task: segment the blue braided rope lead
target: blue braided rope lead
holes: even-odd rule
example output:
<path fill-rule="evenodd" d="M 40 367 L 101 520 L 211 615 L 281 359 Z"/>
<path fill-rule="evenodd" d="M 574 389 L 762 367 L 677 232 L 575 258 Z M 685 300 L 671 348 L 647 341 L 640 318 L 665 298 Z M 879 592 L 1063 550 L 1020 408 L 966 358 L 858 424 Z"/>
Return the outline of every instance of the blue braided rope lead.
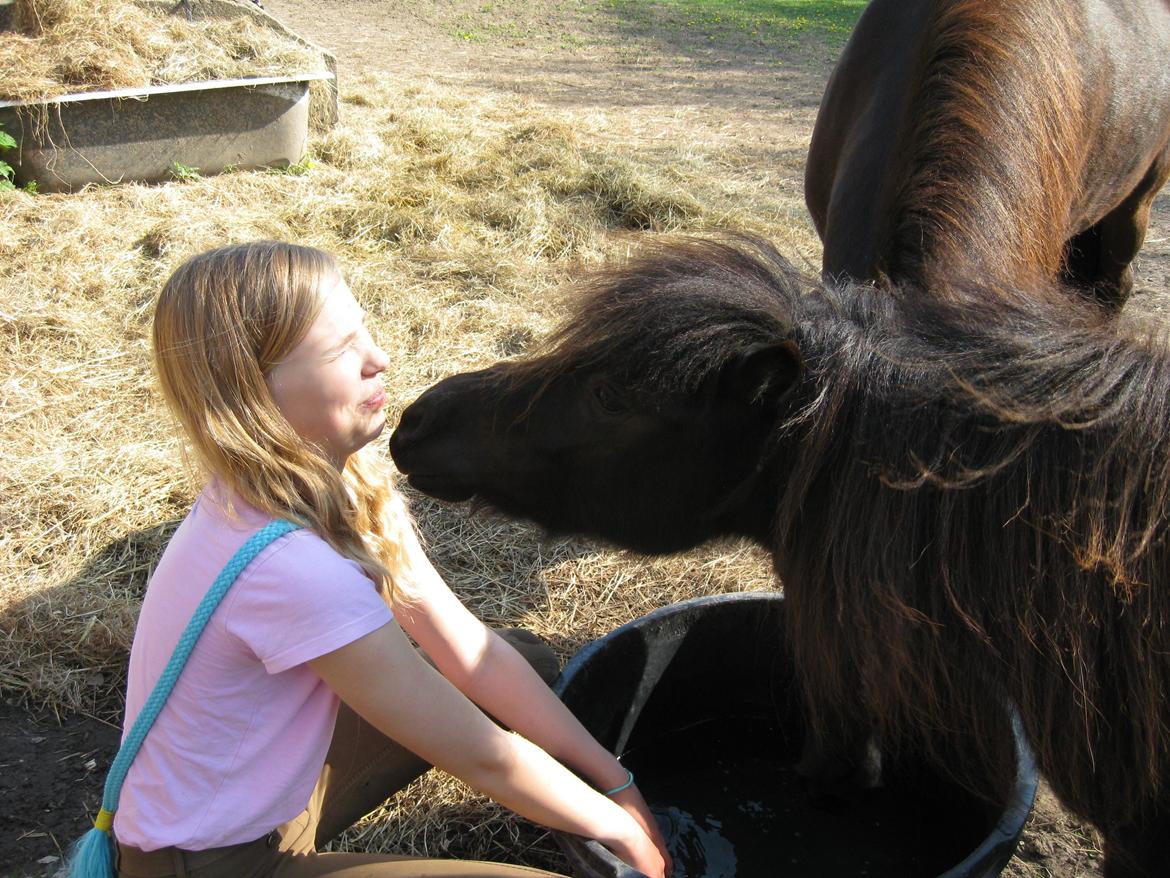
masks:
<path fill-rule="evenodd" d="M 75 845 L 67 874 L 69 878 L 115 878 L 111 829 L 122 786 L 131 764 L 174 687 L 195 645 L 215 610 L 234 582 L 251 561 L 273 541 L 302 526 L 287 521 L 277 520 L 266 525 L 246 541 L 225 566 L 197 607 L 192 618 L 181 635 L 170 659 L 121 746 L 107 774 L 101 808 L 94 825 Z"/>

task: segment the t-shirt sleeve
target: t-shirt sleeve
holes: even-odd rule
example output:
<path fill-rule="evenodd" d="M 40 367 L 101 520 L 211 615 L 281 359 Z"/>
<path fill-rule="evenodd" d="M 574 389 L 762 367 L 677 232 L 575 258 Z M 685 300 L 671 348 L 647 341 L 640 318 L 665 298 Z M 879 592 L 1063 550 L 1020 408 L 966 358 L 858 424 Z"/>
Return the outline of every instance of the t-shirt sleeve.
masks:
<path fill-rule="evenodd" d="M 276 674 L 342 647 L 393 620 L 392 611 L 357 562 L 344 558 L 313 532 L 299 529 L 274 542 L 245 569 L 227 596 L 223 623 L 228 633 L 237 638 L 258 657 L 269 673 Z"/>

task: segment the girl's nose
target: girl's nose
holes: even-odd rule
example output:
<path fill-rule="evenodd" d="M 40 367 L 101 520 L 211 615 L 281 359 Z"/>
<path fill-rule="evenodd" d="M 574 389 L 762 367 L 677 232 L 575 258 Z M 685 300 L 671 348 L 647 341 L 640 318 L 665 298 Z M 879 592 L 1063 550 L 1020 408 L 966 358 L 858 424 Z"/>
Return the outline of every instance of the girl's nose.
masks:
<path fill-rule="evenodd" d="M 368 359 L 368 368 L 374 375 L 382 372 L 387 368 L 389 360 L 388 355 L 377 344 L 373 344 Z"/>

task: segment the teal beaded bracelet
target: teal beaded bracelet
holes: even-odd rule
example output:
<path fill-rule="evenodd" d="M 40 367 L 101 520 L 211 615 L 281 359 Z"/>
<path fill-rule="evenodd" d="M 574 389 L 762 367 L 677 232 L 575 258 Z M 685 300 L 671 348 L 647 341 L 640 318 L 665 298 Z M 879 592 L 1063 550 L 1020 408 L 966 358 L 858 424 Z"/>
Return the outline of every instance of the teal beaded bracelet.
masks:
<path fill-rule="evenodd" d="M 634 774 L 627 768 L 627 780 L 622 784 L 612 789 L 605 792 L 604 795 L 608 796 L 612 796 L 627 789 L 634 784 Z"/>

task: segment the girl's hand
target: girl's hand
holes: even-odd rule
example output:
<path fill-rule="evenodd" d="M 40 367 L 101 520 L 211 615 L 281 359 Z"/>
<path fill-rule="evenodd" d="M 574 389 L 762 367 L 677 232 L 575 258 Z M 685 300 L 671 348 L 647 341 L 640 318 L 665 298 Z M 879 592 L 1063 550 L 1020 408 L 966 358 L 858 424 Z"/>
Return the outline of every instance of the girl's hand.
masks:
<path fill-rule="evenodd" d="M 657 849 L 664 864 L 665 875 L 670 875 L 673 864 L 659 826 L 643 797 L 636 785 L 632 785 L 619 793 L 614 794 L 611 798 L 632 816 Z"/>
<path fill-rule="evenodd" d="M 671 867 L 669 857 L 664 857 L 664 852 L 645 831 L 636 820 L 631 823 L 627 834 L 610 839 L 600 839 L 610 850 L 624 862 L 651 878 L 668 878 Z"/>

